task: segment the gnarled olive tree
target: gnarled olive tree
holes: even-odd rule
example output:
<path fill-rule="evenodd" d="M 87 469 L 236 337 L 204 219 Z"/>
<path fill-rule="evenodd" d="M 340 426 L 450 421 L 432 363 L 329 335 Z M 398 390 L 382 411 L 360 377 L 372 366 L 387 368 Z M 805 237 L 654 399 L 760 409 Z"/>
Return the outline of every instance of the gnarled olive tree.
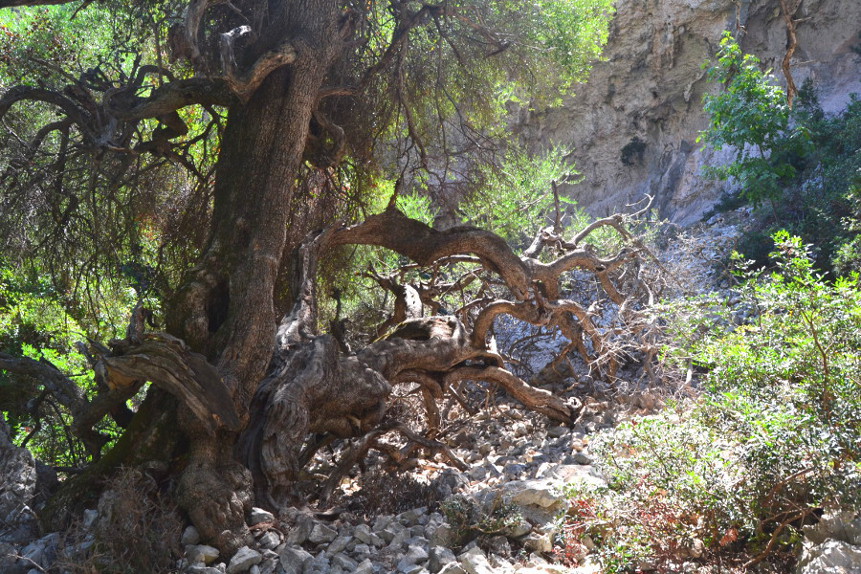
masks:
<path fill-rule="evenodd" d="M 539 262 L 540 240 L 522 257 L 491 233 L 467 227 L 438 232 L 390 209 L 353 226 L 332 226 L 298 250 L 300 241 L 343 201 L 338 194 L 386 168 L 399 171 L 404 182 L 418 169 L 443 188 L 463 179 L 459 171 L 500 133 L 507 104 L 515 97 L 539 105 L 550 104 L 582 77 L 605 39 L 611 1 L 413 0 L 220 0 L 97 2 L 74 6 L 84 13 L 95 10 L 146 24 L 140 32 L 113 29 L 116 56 L 85 67 L 58 48 L 16 56 L 43 73 L 31 78 L 26 68 L 0 96 L 0 118 L 15 119 L 17 144 L 3 157 L 2 202 L 7 249 L 23 245 L 67 253 L 68 265 L 88 269 L 147 221 L 162 219 L 176 200 L 187 234 L 164 235 L 166 249 L 194 235 L 186 224 L 196 216 L 202 242 L 187 249 L 195 258 L 176 285 L 162 289 L 167 332 L 146 332 L 143 309 L 137 309 L 125 338 L 89 348 L 100 392 L 88 399 L 49 364 L 0 355 L 0 369 L 25 370 L 61 396 L 76 419 L 74 424 L 97 463 L 82 477 L 71 478 L 53 501 L 51 516 L 60 518 L 95 473 L 126 463 L 177 475 L 176 497 L 206 539 L 229 553 L 243 543 L 252 491 L 276 504 L 284 503 L 303 460 L 299 451 L 309 431 L 352 437 L 372 431 L 381 419 L 392 384 L 419 382 L 431 403 L 460 379 L 494 380 L 526 404 L 563 422 L 575 415 L 572 406 L 532 388 L 503 368 L 501 358 L 485 346 L 494 317 L 504 312 L 534 324 L 556 323 L 579 341 L 586 332 L 596 353 L 601 342 L 585 308 L 560 298 L 559 276 L 575 266 L 591 271 L 621 304 L 623 298 L 610 276 L 635 253 L 627 250 L 606 261 L 576 246 L 551 263 Z M 498 276 L 511 300 L 484 301 L 460 317 L 415 317 L 393 333 L 353 354 L 345 354 L 334 338 L 316 335 L 313 278 L 316 259 L 347 243 L 385 246 L 425 266 L 460 255 Z M 115 447 L 105 455 L 93 422 L 109 414 L 120 420 L 124 402 L 148 381 L 154 385 Z M 298 302 L 279 324 L 278 297 L 285 287 Z M 190 173 L 185 178 L 152 176 L 165 164 Z M 0 0 L 0 8 L 68 2 Z M 127 195 L 131 189 L 172 187 L 151 195 Z M 62 250 L 83 237 L 92 240 L 74 253 Z M 41 125 L 25 121 L 32 109 L 40 110 Z M 304 269 L 301 281 L 291 269 Z"/>

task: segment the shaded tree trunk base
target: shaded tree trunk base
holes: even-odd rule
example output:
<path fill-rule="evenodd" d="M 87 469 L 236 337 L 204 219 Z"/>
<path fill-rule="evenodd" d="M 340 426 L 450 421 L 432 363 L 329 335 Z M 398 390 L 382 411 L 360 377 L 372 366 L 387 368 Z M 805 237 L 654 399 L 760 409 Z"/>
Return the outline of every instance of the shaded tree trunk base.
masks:
<path fill-rule="evenodd" d="M 432 403 L 445 397 L 456 384 L 466 380 L 495 382 L 526 407 L 565 424 L 572 424 L 579 411 L 579 404 L 564 401 L 550 393 L 530 386 L 508 371 L 499 367 L 487 351 L 473 348 L 462 324 L 452 316 L 413 319 L 403 322 L 385 339 L 373 343 L 355 355 L 343 355 L 339 343 L 331 336 L 318 336 L 285 350 L 277 368 L 260 386 L 251 404 L 251 423 L 240 440 L 237 451 L 253 475 L 258 500 L 273 507 L 285 506 L 296 500 L 298 493 L 292 488 L 310 455 L 302 450 L 309 434 L 326 433 L 339 438 L 368 437 L 352 453 L 347 455 L 324 489 L 321 499 L 330 495 L 338 476 L 345 474 L 370 448 L 380 446 L 374 440 L 379 434 L 387 403 L 394 386 L 400 384 L 418 384 Z M 451 464 L 462 469 L 466 467 L 445 446 L 394 421 L 389 421 L 389 430 L 395 429 L 407 439 L 409 452 L 388 453 L 397 463 L 408 457 L 417 448 L 438 452 Z M 431 435 L 438 425 L 433 416 L 434 408 L 429 408 L 427 426 Z M 299 328 L 291 325 L 289 331 L 298 332 Z"/>
<path fill-rule="evenodd" d="M 80 518 L 84 510 L 95 508 L 106 479 L 122 466 L 136 467 L 147 472 L 160 482 L 179 470 L 184 461 L 174 458 L 187 447 L 187 443 L 178 429 L 176 418 L 176 400 L 172 396 L 157 389 L 151 389 L 126 431 L 111 450 L 98 461 L 80 473 L 69 476 L 49 499 L 40 517 L 42 528 L 46 531 L 64 530 L 74 521 Z"/>

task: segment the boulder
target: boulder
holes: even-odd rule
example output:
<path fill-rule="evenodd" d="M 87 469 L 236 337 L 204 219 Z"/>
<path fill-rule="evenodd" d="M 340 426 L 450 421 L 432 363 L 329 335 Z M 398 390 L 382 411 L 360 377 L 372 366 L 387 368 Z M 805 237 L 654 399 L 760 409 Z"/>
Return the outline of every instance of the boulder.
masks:
<path fill-rule="evenodd" d="M 300 545 L 307 541 L 310 534 L 315 524 L 314 520 L 310 517 L 305 515 L 300 515 L 296 517 L 295 525 L 290 530 L 287 535 L 286 542 L 289 545 L 295 546 Z"/>
<path fill-rule="evenodd" d="M 248 525 L 253 526 L 262 523 L 271 523 L 275 521 L 274 515 L 270 512 L 260 508 L 254 507 L 251 511 L 249 518 Z"/>
<path fill-rule="evenodd" d="M 861 574 L 861 546 L 852 545 L 844 541 L 833 539 L 828 539 L 819 544 L 806 544 L 796 569 L 796 574 Z"/>
<path fill-rule="evenodd" d="M 428 553 L 428 562 L 427 566 L 430 572 L 434 574 L 439 573 L 447 564 L 455 563 L 457 559 L 452 551 L 448 548 L 441 546 L 433 546 Z"/>
<path fill-rule="evenodd" d="M 506 483 L 502 488 L 502 494 L 504 502 L 515 504 L 519 509 L 524 518 L 531 524 L 539 526 L 552 522 L 559 513 L 564 509 L 567 502 L 562 490 L 563 485 L 574 483 L 589 486 L 601 486 L 607 484 L 591 466 L 558 464 L 552 467 L 543 469 L 541 478 L 513 481 Z"/>
<path fill-rule="evenodd" d="M 219 549 L 206 545 L 191 545 L 186 550 L 186 558 L 192 563 L 202 563 L 208 565 L 213 563 L 219 556 Z"/>
<path fill-rule="evenodd" d="M 425 549 L 420 546 L 410 546 L 405 554 L 400 559 L 397 566 L 398 572 L 407 572 L 412 570 L 414 566 L 427 562 L 430 554 Z"/>
<path fill-rule="evenodd" d="M 467 574 L 494 574 L 494 569 L 489 562 L 483 551 L 479 547 L 474 547 L 461 554 L 458 558 L 460 565 Z"/>
<path fill-rule="evenodd" d="M 273 549 L 277 547 L 281 541 L 280 537 L 277 532 L 273 531 L 268 531 L 260 537 L 258 543 L 261 548 L 268 549 Z"/>
<path fill-rule="evenodd" d="M 316 544 L 321 544 L 331 542 L 338 536 L 338 532 L 332 528 L 320 522 L 316 522 L 311 529 L 307 539 L 310 542 Z"/>
<path fill-rule="evenodd" d="M 185 546 L 198 544 L 200 541 L 200 536 L 198 530 L 193 525 L 189 525 L 183 532 L 181 539 L 181 543 Z M 92 511 L 85 511 L 85 525 L 87 521 L 87 513 Z M 94 517 L 90 522 L 91 524 L 96 521 Z"/>
<path fill-rule="evenodd" d="M 263 560 L 263 556 L 257 551 L 246 546 L 242 546 L 231 559 L 227 569 L 227 574 L 241 574 L 249 571 L 254 566 L 258 564 Z"/>
<path fill-rule="evenodd" d="M 306 565 L 313 561 L 313 556 L 303 549 L 287 545 L 280 550 L 280 564 L 285 574 L 302 574 Z"/>
<path fill-rule="evenodd" d="M 46 571 L 51 564 L 52 564 L 57 555 L 58 548 L 61 540 L 60 534 L 55 532 L 38 539 L 25 546 L 20 553 L 19 565 L 23 564 L 29 568 L 35 565 Z"/>
<path fill-rule="evenodd" d="M 861 546 L 861 514 L 846 511 L 837 513 L 825 513 L 816 524 L 804 528 L 805 538 L 816 544 L 820 544 L 829 539 L 840 540 L 856 546 Z"/>
<path fill-rule="evenodd" d="M 25 543 L 38 534 L 38 528 L 34 514 L 31 509 L 37 490 L 37 473 L 36 462 L 29 450 L 15 446 L 11 439 L 9 429 L 0 413 L 0 540 L 15 544 Z"/>

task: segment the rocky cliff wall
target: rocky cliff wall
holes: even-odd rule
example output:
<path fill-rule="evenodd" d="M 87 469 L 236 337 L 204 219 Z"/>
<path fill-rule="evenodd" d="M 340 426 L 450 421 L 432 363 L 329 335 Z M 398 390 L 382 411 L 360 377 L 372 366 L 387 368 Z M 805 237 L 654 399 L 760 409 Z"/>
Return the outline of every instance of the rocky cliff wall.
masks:
<path fill-rule="evenodd" d="M 779 68 L 787 48 L 786 30 L 777 0 L 619 0 L 604 61 L 596 65 L 589 80 L 563 108 L 545 112 L 521 112 L 520 123 L 523 136 L 533 149 L 557 144 L 575 148 L 571 158 L 585 179 L 566 191 L 595 216 L 618 210 L 650 193 L 663 216 L 682 224 L 695 222 L 719 195 L 724 185 L 701 178 L 702 165 L 724 160 L 696 143 L 698 132 L 706 127 L 707 119 L 702 110 L 702 96 L 709 87 L 701 64 L 714 55 L 724 29 L 739 31 L 743 50 L 757 55 L 783 81 Z M 809 77 L 816 84 L 825 111 L 841 111 L 852 92 L 861 94 L 861 56 L 855 51 L 861 43 L 861 0 L 803 0 L 796 17 L 804 19 L 797 26 L 798 47 L 791 64 L 797 86 Z"/>

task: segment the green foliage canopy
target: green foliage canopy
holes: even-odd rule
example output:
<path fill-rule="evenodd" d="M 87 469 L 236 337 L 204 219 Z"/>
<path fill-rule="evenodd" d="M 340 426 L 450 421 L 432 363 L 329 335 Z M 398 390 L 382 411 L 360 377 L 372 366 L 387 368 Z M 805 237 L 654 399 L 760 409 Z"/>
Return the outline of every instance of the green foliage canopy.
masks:
<path fill-rule="evenodd" d="M 723 89 L 716 94 L 707 94 L 704 98 L 704 108 L 710 117 L 710 126 L 697 139 L 718 150 L 726 146 L 734 147 L 735 159 L 731 164 L 709 169 L 710 174 L 721 179 L 736 178 L 740 184 L 742 197 L 756 205 L 765 200 L 774 200 L 780 196 L 785 185 L 797 172 L 791 159 L 809 147 L 809 135 L 803 127 L 792 124 L 784 90 L 776 85 L 769 71 L 762 71 L 759 60 L 753 55 L 744 53 L 729 32 L 725 32 L 720 44 L 716 64 L 709 69 L 708 76 L 711 81 L 722 84 Z"/>
<path fill-rule="evenodd" d="M 728 165 L 706 168 L 706 174 L 723 179 L 732 179 L 738 186 L 738 192 L 726 197 L 716 210 L 730 209 L 742 203 L 752 203 L 756 208 L 766 201 L 770 209 L 758 211 L 759 224 L 746 231 L 739 249 L 760 264 L 765 263 L 771 244 L 769 236 L 779 229 L 785 228 L 815 246 L 815 259 L 820 269 L 842 273 L 858 268 L 857 215 L 858 182 L 861 171 L 861 104 L 854 93 L 845 109 L 838 113 L 826 114 L 818 103 L 815 87 L 809 79 L 800 90 L 793 110 L 786 105 L 784 92 L 769 73 L 763 72 L 755 56 L 742 53 L 737 43 L 727 33 L 722 40 L 717 62 L 710 70 L 709 77 L 722 85 L 719 92 L 705 97 L 705 110 L 710 116 L 710 126 L 699 139 L 717 150 L 729 145 L 734 148 L 734 160 Z"/>

